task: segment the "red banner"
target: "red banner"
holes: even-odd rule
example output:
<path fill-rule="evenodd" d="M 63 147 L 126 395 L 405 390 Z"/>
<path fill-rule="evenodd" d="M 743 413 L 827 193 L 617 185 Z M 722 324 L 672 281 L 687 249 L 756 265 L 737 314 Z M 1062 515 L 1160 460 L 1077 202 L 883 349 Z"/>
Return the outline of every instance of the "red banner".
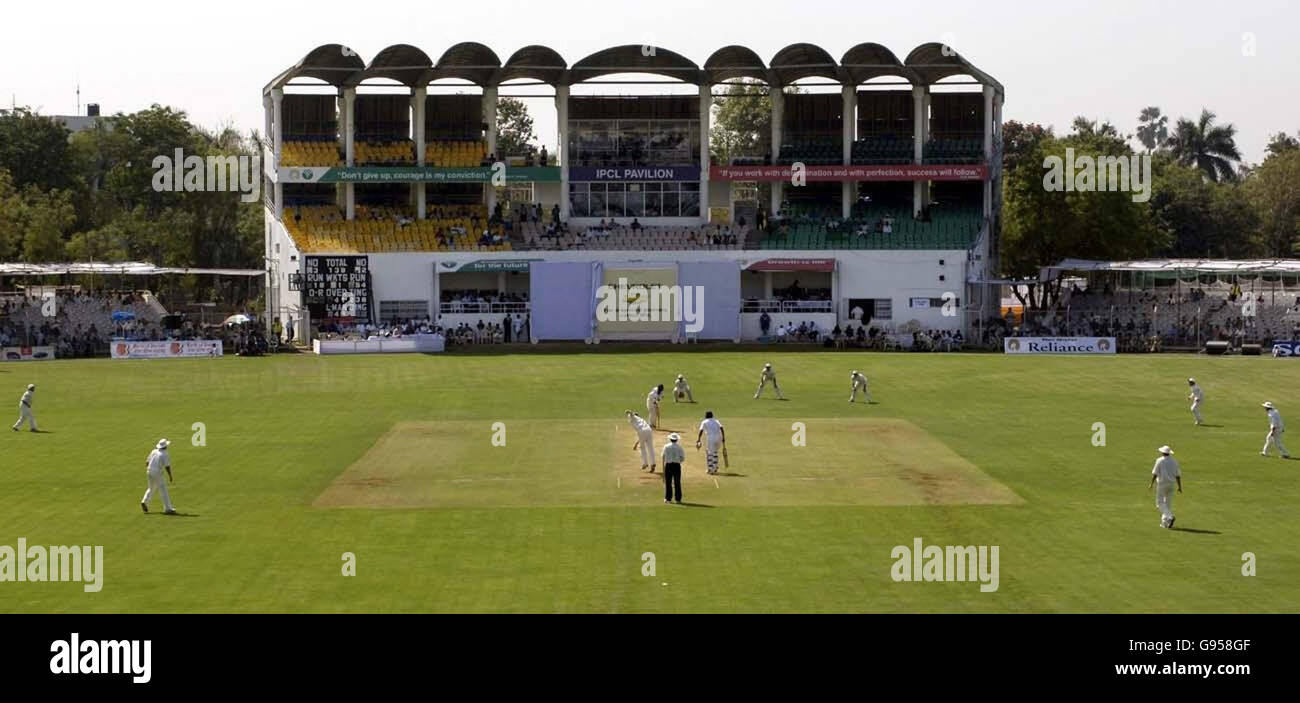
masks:
<path fill-rule="evenodd" d="M 746 270 L 762 272 L 789 272 L 798 271 L 831 272 L 835 271 L 836 259 L 767 259 L 750 265 Z"/>
<path fill-rule="evenodd" d="M 879 181 L 983 181 L 988 179 L 988 167 L 983 164 L 971 165 L 894 165 L 872 166 L 806 166 L 803 173 L 808 182 Z M 793 176 L 793 166 L 713 166 L 710 170 L 710 180 L 733 181 L 790 182 Z"/>

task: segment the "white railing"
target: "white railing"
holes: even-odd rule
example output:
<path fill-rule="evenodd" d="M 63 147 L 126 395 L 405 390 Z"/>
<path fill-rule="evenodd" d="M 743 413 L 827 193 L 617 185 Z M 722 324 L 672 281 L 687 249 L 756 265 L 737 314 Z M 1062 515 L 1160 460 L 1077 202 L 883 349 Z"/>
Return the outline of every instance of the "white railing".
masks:
<path fill-rule="evenodd" d="M 742 304 L 742 313 L 834 313 L 834 306 L 832 301 L 825 301 L 811 300 L 807 301 L 789 300 L 745 300 Z"/>
<path fill-rule="evenodd" d="M 440 314 L 525 314 L 530 312 L 531 308 L 530 303 L 524 302 L 493 303 L 481 302 L 461 302 L 457 301 L 440 303 L 439 308 Z"/>

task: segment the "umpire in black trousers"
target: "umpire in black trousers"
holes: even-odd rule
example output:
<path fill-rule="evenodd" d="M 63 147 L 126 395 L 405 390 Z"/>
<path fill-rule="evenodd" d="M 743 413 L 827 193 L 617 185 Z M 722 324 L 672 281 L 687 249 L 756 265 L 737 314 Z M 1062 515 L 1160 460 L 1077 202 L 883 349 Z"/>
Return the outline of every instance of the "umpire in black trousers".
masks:
<path fill-rule="evenodd" d="M 685 460 L 686 456 L 685 450 L 680 446 L 680 435 L 675 433 L 669 436 L 669 444 L 665 445 L 662 454 L 662 464 L 664 468 L 665 498 L 665 503 L 670 503 L 674 501 L 678 504 L 682 504 L 682 464 Z"/>

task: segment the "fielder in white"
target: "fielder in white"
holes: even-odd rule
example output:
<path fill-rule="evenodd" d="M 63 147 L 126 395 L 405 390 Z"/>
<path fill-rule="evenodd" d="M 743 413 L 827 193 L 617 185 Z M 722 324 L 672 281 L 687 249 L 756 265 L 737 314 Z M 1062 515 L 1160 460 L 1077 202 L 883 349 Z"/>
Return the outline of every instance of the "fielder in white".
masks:
<path fill-rule="evenodd" d="M 1267 402 L 1262 405 L 1266 409 L 1270 427 L 1261 456 L 1268 456 L 1270 448 L 1276 446 L 1283 459 L 1289 459 L 1290 455 L 1283 443 L 1283 435 L 1285 431 L 1284 424 L 1279 412 L 1272 402 Z"/>
<path fill-rule="evenodd" d="M 714 416 L 712 411 L 706 413 L 705 418 L 701 424 L 697 436 L 696 447 L 698 451 L 707 439 L 706 457 L 708 474 L 717 476 L 718 470 L 718 454 L 725 446 L 725 431 L 721 423 Z"/>
<path fill-rule="evenodd" d="M 1198 426 L 1203 424 L 1203 418 L 1200 411 L 1200 408 L 1204 400 L 1204 394 L 1194 378 L 1188 380 L 1190 388 L 1190 392 L 1188 399 L 1192 401 L 1191 409 L 1195 422 Z"/>
<path fill-rule="evenodd" d="M 155 492 L 160 493 L 165 510 L 165 515 L 175 515 L 176 512 L 170 500 L 167 485 L 163 480 L 163 472 L 166 472 L 168 481 L 174 482 L 172 474 L 170 458 L 167 449 L 170 441 L 161 438 L 147 459 L 147 470 L 148 488 L 141 501 L 142 512 L 148 513 L 148 505 Z"/>
<path fill-rule="evenodd" d="M 647 418 L 652 428 L 658 428 L 660 423 L 660 404 L 665 387 L 661 384 L 652 388 L 646 398 Z"/>
<path fill-rule="evenodd" d="M 764 366 L 760 376 L 760 383 L 756 393 L 753 399 L 759 399 L 763 391 L 769 382 L 772 384 L 779 400 L 785 400 L 777 382 L 776 376 L 771 364 L 769 363 Z"/>
<path fill-rule="evenodd" d="M 37 426 L 32 407 L 33 397 L 36 387 L 34 384 L 29 384 L 20 399 L 20 415 L 18 421 L 12 426 L 12 430 L 16 432 L 19 431 L 24 422 L 28 423 L 31 432 L 37 432 Z"/>
<path fill-rule="evenodd" d="M 855 404 L 857 395 L 860 389 L 865 395 L 865 400 L 867 404 L 871 404 L 871 398 L 868 386 L 867 378 L 859 372 L 855 370 L 851 375 L 852 392 L 849 402 Z"/>
<path fill-rule="evenodd" d="M 654 448 L 654 432 L 652 427 L 642 418 L 631 410 L 627 410 L 625 413 L 638 438 L 633 447 L 634 451 L 639 449 L 643 464 L 641 468 L 644 472 L 648 468 L 654 474 L 656 467 L 656 456 Z"/>
<path fill-rule="evenodd" d="M 688 403 L 695 403 L 690 387 L 683 374 L 676 378 L 673 395 L 675 403 L 680 402 L 684 397 Z"/>
<path fill-rule="evenodd" d="M 1172 458 L 1173 452 L 1170 447 L 1165 446 L 1158 449 L 1162 456 L 1157 459 L 1153 468 L 1148 490 L 1154 486 L 1156 494 L 1156 505 L 1162 516 L 1160 526 L 1167 529 L 1174 527 L 1175 517 L 1171 505 L 1175 489 L 1181 494 L 1183 490 L 1179 464 Z"/>

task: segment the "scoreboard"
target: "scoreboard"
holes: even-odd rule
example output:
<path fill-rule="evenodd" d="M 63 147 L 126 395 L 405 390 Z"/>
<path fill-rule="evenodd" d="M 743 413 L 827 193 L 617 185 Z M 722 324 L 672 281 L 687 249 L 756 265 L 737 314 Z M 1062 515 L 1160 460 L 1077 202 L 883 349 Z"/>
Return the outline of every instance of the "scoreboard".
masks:
<path fill-rule="evenodd" d="M 371 282 L 368 256 L 306 256 L 303 278 L 303 290 L 304 302 L 316 319 L 354 318 L 367 321 L 371 320 Z"/>

